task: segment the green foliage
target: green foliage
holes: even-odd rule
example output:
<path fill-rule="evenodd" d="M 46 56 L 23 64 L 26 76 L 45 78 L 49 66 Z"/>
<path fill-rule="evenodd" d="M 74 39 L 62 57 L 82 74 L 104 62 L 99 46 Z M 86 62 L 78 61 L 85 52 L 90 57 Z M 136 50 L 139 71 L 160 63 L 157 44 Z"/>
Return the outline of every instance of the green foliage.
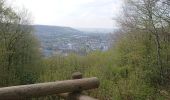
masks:
<path fill-rule="evenodd" d="M 0 86 L 6 86 L 20 84 L 25 84 L 34 83 L 37 79 L 39 77 L 38 74 L 38 65 L 40 58 L 39 54 L 37 41 L 35 39 L 32 33 L 33 33 L 32 30 L 31 26 L 28 25 L 28 21 L 25 17 L 24 13 L 20 14 L 16 13 L 11 7 L 6 6 L 6 2 L 1 0 L 0 1 L 0 49 L 0 70 L 1 68 L 0 77 Z"/>
<path fill-rule="evenodd" d="M 160 93 L 162 91 L 166 91 L 167 94 L 170 90 L 168 85 L 162 85 L 160 88 L 159 82 L 161 78 L 159 74 L 159 68 L 157 64 L 156 55 L 155 45 L 154 44 L 153 37 L 149 37 L 151 34 L 140 32 L 136 33 L 131 32 L 124 34 L 119 37 L 118 41 L 115 42 L 114 47 L 108 51 L 104 52 L 96 51 L 89 54 L 85 56 L 80 56 L 72 54 L 66 57 L 62 56 L 57 56 L 45 59 L 43 65 L 44 71 L 41 75 L 39 81 L 54 81 L 59 80 L 70 79 L 73 72 L 79 71 L 83 73 L 84 77 L 98 77 L 101 83 L 99 89 L 88 93 L 94 97 L 96 97 L 102 100 L 108 99 L 111 100 L 113 99 L 118 100 L 147 100 L 145 99 L 152 100 L 166 100 L 168 97 Z M 168 71 L 167 62 L 165 64 L 164 70 Z M 162 59 L 166 58 L 167 54 L 167 51 L 164 57 L 162 54 Z M 168 84 L 170 80 L 166 80 L 166 83 Z M 164 53 L 164 49 L 162 49 L 161 53 Z"/>

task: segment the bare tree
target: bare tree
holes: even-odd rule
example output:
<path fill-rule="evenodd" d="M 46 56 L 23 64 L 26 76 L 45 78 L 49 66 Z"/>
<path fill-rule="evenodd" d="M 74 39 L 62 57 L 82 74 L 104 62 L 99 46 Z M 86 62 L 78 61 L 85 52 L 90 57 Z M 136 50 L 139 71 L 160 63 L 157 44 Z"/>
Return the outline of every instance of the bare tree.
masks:
<path fill-rule="evenodd" d="M 167 40 L 169 40 L 169 34 L 170 18 L 170 11 L 169 0 L 125 0 L 125 6 L 124 6 L 122 18 L 118 20 L 118 21 L 122 27 L 124 29 L 128 31 L 139 30 L 149 33 L 154 37 L 156 47 L 157 55 L 157 63 L 159 67 L 160 71 L 160 76 L 162 80 L 161 84 L 162 82 L 163 84 L 164 73 L 163 64 L 162 66 L 161 49 L 161 36 L 162 34 L 166 34 L 167 35 L 163 37 L 166 38 L 168 38 Z"/>

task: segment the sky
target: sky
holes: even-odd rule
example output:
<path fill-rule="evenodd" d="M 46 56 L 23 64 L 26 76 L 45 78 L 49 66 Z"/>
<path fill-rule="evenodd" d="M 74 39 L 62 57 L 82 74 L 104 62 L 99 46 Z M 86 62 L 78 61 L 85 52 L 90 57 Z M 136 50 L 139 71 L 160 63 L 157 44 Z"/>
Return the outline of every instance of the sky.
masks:
<path fill-rule="evenodd" d="M 14 8 L 20 8 L 20 9 L 24 8 L 28 10 L 30 12 L 33 19 L 33 24 L 49 25 L 62 26 L 66 26 L 80 28 L 111 28 L 116 27 L 116 24 L 113 18 L 120 14 L 121 6 L 122 3 L 121 0 L 8 0 L 8 1 L 11 6 L 12 4 Z"/>

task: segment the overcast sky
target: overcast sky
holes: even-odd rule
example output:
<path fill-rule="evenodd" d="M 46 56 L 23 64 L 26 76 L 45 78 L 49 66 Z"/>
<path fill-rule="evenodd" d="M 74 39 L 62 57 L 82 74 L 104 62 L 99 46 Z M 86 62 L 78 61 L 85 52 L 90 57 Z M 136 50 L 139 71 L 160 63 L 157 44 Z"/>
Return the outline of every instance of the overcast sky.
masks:
<path fill-rule="evenodd" d="M 9 0 L 10 4 L 15 5 L 15 7 L 23 8 L 23 7 L 27 9 L 31 12 L 34 20 L 34 24 L 52 25 L 61 26 L 79 27 L 86 28 L 111 28 L 115 27 L 115 22 L 111 19 L 114 17 L 118 14 L 119 14 L 121 6 L 121 0 Z"/>

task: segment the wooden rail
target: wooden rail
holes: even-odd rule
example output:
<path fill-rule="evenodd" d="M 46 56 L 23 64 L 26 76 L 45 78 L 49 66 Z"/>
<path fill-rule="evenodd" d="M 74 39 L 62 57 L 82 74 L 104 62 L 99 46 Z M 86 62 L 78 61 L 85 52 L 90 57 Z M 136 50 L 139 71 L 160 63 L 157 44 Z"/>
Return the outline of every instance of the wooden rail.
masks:
<path fill-rule="evenodd" d="M 94 89 L 99 87 L 99 81 L 96 77 L 90 78 L 86 78 L 80 79 L 82 78 L 82 74 L 80 73 L 74 73 L 72 77 L 74 79 L 70 80 L 61 81 L 53 82 L 43 83 L 35 84 L 25 85 L 15 86 L 0 88 L 0 100 L 24 100 L 25 98 L 29 98 L 45 96 L 57 94 L 67 99 L 68 100 L 97 100 L 95 99 L 85 95 L 81 94 L 81 91 L 85 90 Z M 61 93 L 65 93 L 66 94 L 61 94 Z"/>

